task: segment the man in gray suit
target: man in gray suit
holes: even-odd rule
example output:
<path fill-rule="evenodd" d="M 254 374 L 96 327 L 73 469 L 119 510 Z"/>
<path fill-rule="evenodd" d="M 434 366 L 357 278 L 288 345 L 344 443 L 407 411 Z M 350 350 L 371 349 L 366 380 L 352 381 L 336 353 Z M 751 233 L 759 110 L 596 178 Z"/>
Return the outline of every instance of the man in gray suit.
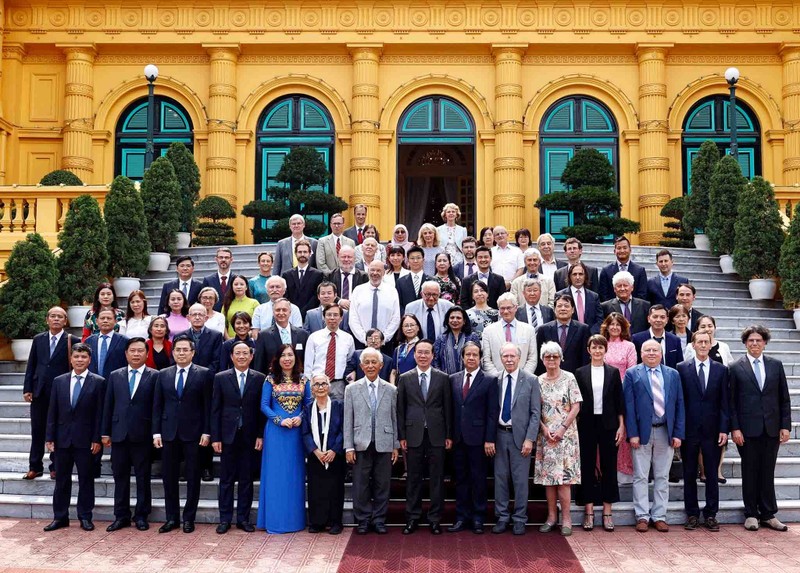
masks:
<path fill-rule="evenodd" d="M 303 329 L 311 334 L 326 327 L 323 312 L 324 307 L 335 302 L 337 298 L 336 287 L 331 281 L 324 281 L 317 286 L 317 298 L 320 304 L 319 306 L 308 311 L 303 324 Z M 347 311 L 343 311 L 344 313 L 340 327 L 344 331 L 349 332 L 349 319 Z"/>
<path fill-rule="evenodd" d="M 513 535 L 524 535 L 527 518 L 527 512 L 531 455 L 539 429 L 541 411 L 539 382 L 536 377 L 520 368 L 521 350 L 514 343 L 507 343 L 500 349 L 504 369 L 498 379 L 500 414 L 495 436 L 488 436 L 487 453 L 495 458 L 495 510 L 497 522 L 491 531 L 496 534 L 504 533 L 513 519 Z M 510 494 L 509 482 L 513 483 L 514 495 L 514 515 L 509 514 Z"/>
<path fill-rule="evenodd" d="M 344 219 L 342 215 L 338 213 L 330 216 L 330 222 L 331 234 L 327 235 L 319 240 L 317 244 L 316 258 L 317 268 L 328 275 L 339 267 L 338 253 L 341 247 L 348 246 L 355 248 L 355 242 L 351 239 L 343 235 L 344 225 Z"/>
<path fill-rule="evenodd" d="M 363 535 L 368 533 L 370 522 L 377 534 L 387 534 L 385 523 L 390 492 L 391 466 L 397 461 L 399 448 L 397 416 L 397 392 L 394 386 L 378 377 L 383 361 L 382 353 L 373 348 L 365 348 L 361 354 L 360 362 L 365 377 L 345 388 L 344 443 L 347 463 L 353 464 L 353 510 L 357 525 L 356 534 Z"/>
<path fill-rule="evenodd" d="M 278 241 L 275 253 L 273 269 L 273 274 L 279 276 L 284 272 L 290 270 L 295 267 L 297 263 L 294 257 L 294 247 L 296 242 L 302 238 L 310 242 L 312 251 L 309 259 L 309 263 L 312 267 L 316 267 L 317 240 L 304 235 L 305 223 L 303 216 L 299 214 L 295 214 L 290 217 L 289 224 L 291 232 L 290 236 Z"/>
<path fill-rule="evenodd" d="M 441 289 L 439 284 L 434 281 L 425 281 L 421 287 L 421 292 L 422 298 L 408 304 L 405 309 L 405 314 L 413 314 L 417 317 L 421 324 L 422 329 L 421 338 L 426 338 L 435 341 L 442 334 L 444 327 L 444 317 L 446 313 L 453 305 L 451 302 L 440 299 Z"/>
<path fill-rule="evenodd" d="M 602 303 L 601 307 L 603 311 L 604 318 L 613 312 L 617 312 L 623 315 L 630 324 L 630 334 L 632 335 L 649 329 L 649 324 L 647 319 L 650 303 L 645 300 L 633 297 L 634 283 L 634 278 L 632 274 L 626 271 L 620 271 L 613 276 L 612 281 L 615 297 Z"/>

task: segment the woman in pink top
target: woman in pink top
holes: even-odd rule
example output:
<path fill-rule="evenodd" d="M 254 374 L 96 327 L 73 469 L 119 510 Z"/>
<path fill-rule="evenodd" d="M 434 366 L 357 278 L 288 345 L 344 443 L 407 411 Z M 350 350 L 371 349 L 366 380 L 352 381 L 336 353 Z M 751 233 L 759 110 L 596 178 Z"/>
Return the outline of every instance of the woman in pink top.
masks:
<path fill-rule="evenodd" d="M 617 368 L 623 381 L 623 386 L 626 371 L 637 364 L 637 357 L 635 347 L 630 338 L 630 324 L 621 313 L 613 312 L 606 317 L 601 326 L 600 334 L 608 340 L 608 349 L 604 359 L 606 363 Z M 630 449 L 627 441 L 623 441 L 618 448 L 617 467 L 618 471 L 631 476 L 633 475 L 633 467 Z"/>

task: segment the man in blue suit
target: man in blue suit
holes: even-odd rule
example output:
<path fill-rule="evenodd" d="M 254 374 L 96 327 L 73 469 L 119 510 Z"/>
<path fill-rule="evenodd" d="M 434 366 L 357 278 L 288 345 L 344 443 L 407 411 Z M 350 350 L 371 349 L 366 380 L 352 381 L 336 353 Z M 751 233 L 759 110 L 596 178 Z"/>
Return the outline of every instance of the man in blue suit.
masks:
<path fill-rule="evenodd" d="M 656 256 L 656 263 L 659 270 L 659 275 L 655 277 L 650 278 L 647 283 L 647 298 L 652 305 L 661 304 L 668 310 L 677 303 L 677 289 L 680 284 L 685 284 L 689 282 L 688 278 L 673 273 L 673 256 L 669 250 L 663 249 L 658 252 Z"/>
<path fill-rule="evenodd" d="M 495 435 L 499 414 L 497 379 L 484 374 L 480 367 L 482 350 L 479 344 L 470 341 L 465 344 L 461 352 L 465 370 L 451 375 L 453 406 L 453 417 L 454 459 L 456 482 L 456 521 L 447 531 L 458 532 L 471 527 L 476 535 L 484 532 L 483 526 L 487 505 L 487 487 L 486 482 L 488 466 L 487 437 Z"/>
<path fill-rule="evenodd" d="M 699 509 L 697 487 L 698 454 L 702 452 L 704 464 L 709 468 L 718 467 L 720 457 L 720 447 L 726 445 L 729 428 L 729 375 L 727 367 L 710 359 L 711 337 L 708 332 L 696 332 L 691 338 L 696 358 L 680 363 L 677 369 L 680 375 L 683 388 L 686 419 L 686 435 L 681 447 L 681 457 L 683 461 L 684 503 L 687 519 L 684 529 L 693 530 L 699 526 Z M 710 531 L 720 531 L 716 516 L 719 506 L 719 484 L 712 474 L 706 481 L 704 514 L 706 528 Z"/>
<path fill-rule="evenodd" d="M 126 336 L 114 332 L 116 321 L 114 309 L 102 309 L 97 315 L 97 321 L 99 332 L 88 337 L 85 342 L 90 348 L 92 353 L 89 368 L 90 372 L 97 374 L 107 380 L 111 372 L 127 365 L 125 350 L 128 340 Z"/>
<path fill-rule="evenodd" d="M 323 281 L 316 287 L 317 299 L 320 305 L 311 309 L 306 313 L 302 328 L 309 334 L 311 334 L 326 327 L 325 320 L 323 316 L 324 307 L 337 301 L 336 285 L 332 282 L 328 281 Z M 349 314 L 346 310 L 344 312 L 340 328 L 349 333 Z"/>
<path fill-rule="evenodd" d="M 199 293 L 203 286 L 202 280 L 193 279 L 194 265 L 194 260 L 189 256 L 181 256 L 176 259 L 176 268 L 178 275 L 177 279 L 164 283 L 160 296 L 158 308 L 156 314 L 169 314 L 168 301 L 168 296 L 171 291 L 176 289 L 181 291 L 187 299 L 189 304 L 193 304 L 197 301 Z"/>
<path fill-rule="evenodd" d="M 661 345 L 663 358 L 662 362 L 667 366 L 671 368 L 677 368 L 678 363 L 682 361 L 683 355 L 679 337 L 665 330 L 668 314 L 666 309 L 661 305 L 653 305 L 648 312 L 648 321 L 650 325 L 649 329 L 632 335 L 632 341 L 636 347 L 638 360 L 642 362 L 641 349 L 644 341 L 652 339 L 657 341 Z"/>
<path fill-rule="evenodd" d="M 94 476 L 92 457 L 101 451 L 100 440 L 105 383 L 101 377 L 88 371 L 92 350 L 84 343 L 73 344 L 71 356 L 72 371 L 54 378 L 47 421 L 46 444 L 48 451 L 55 452 L 56 480 L 53 496 L 53 521 L 43 529 L 47 532 L 69 526 L 69 507 L 71 494 L 73 466 L 77 468 L 79 487 L 77 502 L 77 514 L 82 530 L 93 531 L 92 514 L 95 503 Z"/>
<path fill-rule="evenodd" d="M 631 247 L 630 242 L 627 237 L 621 236 L 614 239 L 614 251 L 616 260 L 602 269 L 599 280 L 599 288 L 598 293 L 602 302 L 610 300 L 615 297 L 615 291 L 612 282 L 614 275 L 618 272 L 626 271 L 630 273 L 634 280 L 634 289 L 632 297 L 647 300 L 647 276 L 644 267 L 630 260 L 631 256 Z"/>
<path fill-rule="evenodd" d="M 111 372 L 106 384 L 105 403 L 103 410 L 102 439 L 103 446 L 112 447 L 111 457 L 114 480 L 114 510 L 115 520 L 106 530 L 112 532 L 131 525 L 130 495 L 130 476 L 132 466 L 136 477 L 136 507 L 133 516 L 137 529 L 143 531 L 149 528 L 147 520 L 151 510 L 151 463 L 152 437 L 151 433 L 153 397 L 159 372 L 144 365 L 148 354 L 145 338 L 136 337 L 128 340 L 125 351 L 127 366 Z"/>
<path fill-rule="evenodd" d="M 666 533 L 669 529 L 666 518 L 669 489 L 668 476 L 675 448 L 679 448 L 685 436 L 685 415 L 680 376 L 676 370 L 661 364 L 662 358 L 661 344 L 654 340 L 646 340 L 642 345 L 641 351 L 643 363 L 626 371 L 623 387 L 626 407 L 626 429 L 631 449 L 634 467 L 633 494 L 634 507 L 637 521 L 636 528 L 637 532 L 647 532 L 650 520 L 654 522 L 655 530 Z M 654 483 L 653 505 L 651 509 L 648 499 L 648 480 L 652 464 Z"/>

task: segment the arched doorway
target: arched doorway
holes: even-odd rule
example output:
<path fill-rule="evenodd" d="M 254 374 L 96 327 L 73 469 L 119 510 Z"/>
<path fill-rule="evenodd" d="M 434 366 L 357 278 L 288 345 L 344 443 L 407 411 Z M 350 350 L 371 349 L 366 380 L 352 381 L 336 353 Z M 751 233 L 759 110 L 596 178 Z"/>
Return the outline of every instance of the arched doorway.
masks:
<path fill-rule="evenodd" d="M 462 214 L 460 222 L 470 233 L 474 233 L 475 219 L 475 129 L 473 119 L 467 110 L 455 100 L 442 96 L 432 96 L 415 101 L 402 114 L 398 128 L 397 221 L 408 226 L 410 239 L 415 240 L 419 227 L 427 221 L 437 226 L 443 223 L 440 214 L 444 205 L 451 202 L 458 205 Z"/>

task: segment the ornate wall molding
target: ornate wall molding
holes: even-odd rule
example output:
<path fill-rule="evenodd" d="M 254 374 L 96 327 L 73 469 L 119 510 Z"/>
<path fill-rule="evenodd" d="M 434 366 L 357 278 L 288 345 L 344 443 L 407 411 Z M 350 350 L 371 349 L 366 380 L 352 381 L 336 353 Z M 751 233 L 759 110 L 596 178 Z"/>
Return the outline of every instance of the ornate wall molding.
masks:
<path fill-rule="evenodd" d="M 492 55 L 485 55 L 386 55 L 381 58 L 381 64 L 410 64 L 414 65 L 425 64 L 448 64 L 493 65 L 493 60 Z"/>
<path fill-rule="evenodd" d="M 548 65 L 559 65 L 582 64 L 588 65 L 605 64 L 637 65 L 638 61 L 634 55 L 528 55 L 522 58 L 523 64 Z"/>
<path fill-rule="evenodd" d="M 666 63 L 670 65 L 695 65 L 699 64 L 722 65 L 728 65 L 731 61 L 731 55 L 673 55 L 666 58 Z M 780 65 L 782 62 L 780 55 L 741 55 L 737 54 L 735 58 L 736 65 Z"/>
<path fill-rule="evenodd" d="M 242 64 L 330 64 L 351 65 L 352 61 L 349 55 L 341 55 L 241 55 L 237 63 Z"/>
<path fill-rule="evenodd" d="M 96 57 L 95 62 L 96 65 L 146 65 L 152 63 L 153 57 L 149 55 L 130 55 L 108 54 L 101 54 Z M 203 54 L 191 55 L 177 55 L 159 54 L 158 59 L 158 64 L 194 64 L 207 65 L 210 59 L 208 55 Z"/>

